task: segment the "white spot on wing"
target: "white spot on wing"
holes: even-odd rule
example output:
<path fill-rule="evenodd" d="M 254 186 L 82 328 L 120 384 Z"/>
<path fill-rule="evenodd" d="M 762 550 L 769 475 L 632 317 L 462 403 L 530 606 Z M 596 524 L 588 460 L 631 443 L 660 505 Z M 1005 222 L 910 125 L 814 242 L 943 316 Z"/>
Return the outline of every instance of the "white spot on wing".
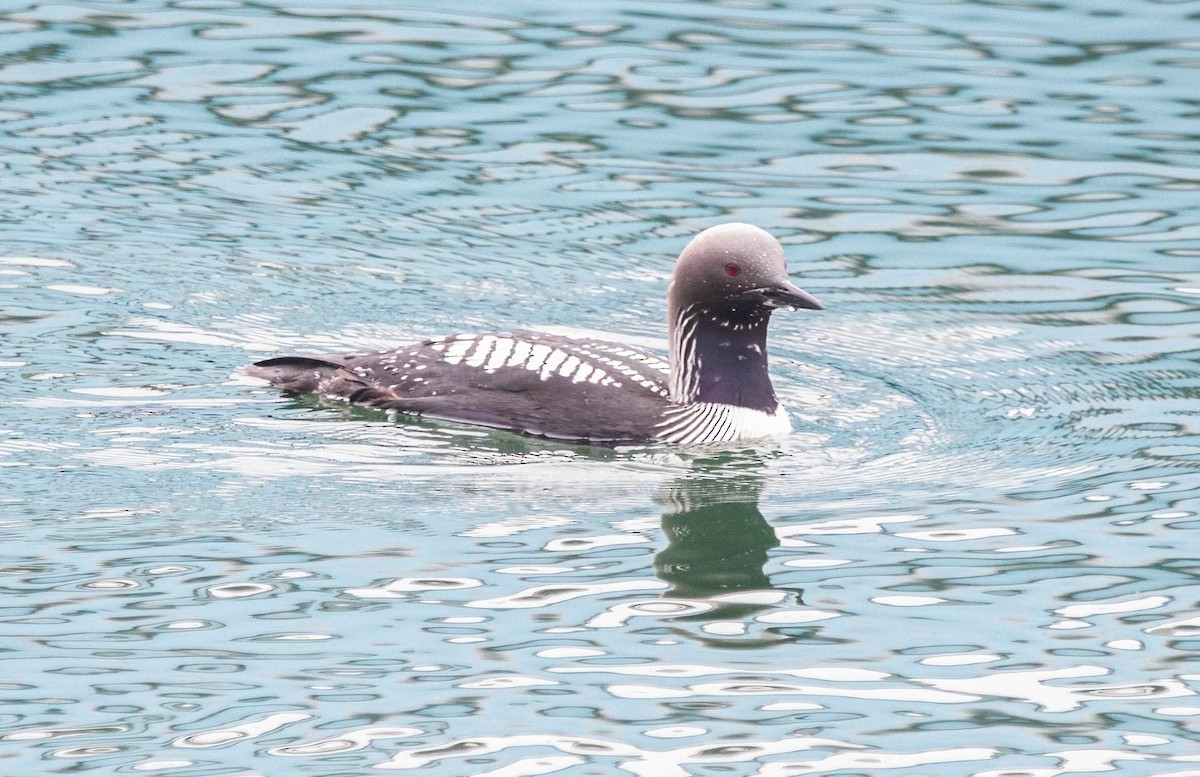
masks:
<path fill-rule="evenodd" d="M 471 349 L 474 343 L 474 338 L 466 339 L 462 336 L 459 336 L 454 343 L 449 346 L 444 356 L 444 360 L 448 363 L 454 365 L 458 365 Z"/>
<path fill-rule="evenodd" d="M 576 355 L 570 355 L 563 363 L 558 372 L 561 377 L 569 377 L 581 363 L 581 360 Z"/>
<path fill-rule="evenodd" d="M 572 377 L 572 383 L 580 383 L 586 380 L 593 371 L 593 367 L 586 363 L 582 363 Z"/>
<path fill-rule="evenodd" d="M 513 366 L 524 365 L 531 355 L 533 344 L 527 341 L 522 340 L 514 341 L 514 348 L 506 366 Z"/>
<path fill-rule="evenodd" d="M 489 334 L 461 334 L 431 342 L 431 347 L 445 363 L 454 365 L 463 364 L 491 373 L 503 367 L 518 367 L 537 372 L 543 382 L 554 376 L 570 379 L 573 383 L 588 383 L 618 389 L 623 387 L 622 378 L 658 396 L 667 396 L 668 362 L 625 346 L 603 341 L 579 340 L 564 341 L 546 340 L 536 335 L 527 338 L 506 333 Z M 404 370 L 419 369 L 410 362 L 404 365 Z M 404 353 L 401 357 L 414 358 L 412 353 Z"/>
<path fill-rule="evenodd" d="M 532 346 L 530 355 L 528 359 L 525 363 L 525 368 L 532 371 L 536 371 L 542 367 L 546 362 L 547 358 L 551 355 L 552 351 L 551 347 L 538 343 Z"/>
<path fill-rule="evenodd" d="M 501 337 L 496 340 L 495 347 L 487 362 L 484 366 L 486 371 L 492 372 L 504 365 L 515 344 L 511 338 Z"/>
<path fill-rule="evenodd" d="M 484 335 L 478 340 L 478 345 L 466 360 L 466 365 L 478 368 L 484 364 L 497 341 L 497 337 L 490 335 Z"/>
<path fill-rule="evenodd" d="M 556 348 L 550 354 L 543 365 L 539 376 L 540 380 L 544 381 L 548 379 L 554 372 L 568 357 L 567 352 Z"/>

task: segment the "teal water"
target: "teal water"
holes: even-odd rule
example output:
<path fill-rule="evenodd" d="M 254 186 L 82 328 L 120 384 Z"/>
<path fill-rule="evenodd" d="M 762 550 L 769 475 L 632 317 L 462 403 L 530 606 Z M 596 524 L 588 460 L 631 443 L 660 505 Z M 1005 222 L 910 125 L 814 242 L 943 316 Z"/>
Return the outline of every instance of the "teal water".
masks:
<path fill-rule="evenodd" d="M 0 11 L 0 537 L 0 774 L 358 777 L 395 770 L 448 777 L 786 775 L 1200 775 L 1199 517 L 1200 150 L 1200 18 L 1191 2 L 649 2 L 438 4 L 183 1 L 6 4 Z M 427 335 L 522 326 L 603 330 L 661 344 L 672 258 L 698 229 L 734 219 L 761 225 L 785 241 L 794 278 L 828 304 L 827 312 L 777 315 L 771 339 L 777 385 L 797 430 L 788 440 L 744 450 L 595 450 L 282 398 L 233 374 L 264 354 L 383 347 Z"/>

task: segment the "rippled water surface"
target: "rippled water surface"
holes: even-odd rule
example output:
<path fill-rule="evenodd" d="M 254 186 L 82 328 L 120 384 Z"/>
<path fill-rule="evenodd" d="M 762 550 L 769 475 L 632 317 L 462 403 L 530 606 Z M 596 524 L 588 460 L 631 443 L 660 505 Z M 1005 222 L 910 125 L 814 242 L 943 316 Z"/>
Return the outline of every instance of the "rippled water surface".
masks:
<path fill-rule="evenodd" d="M 0 12 L 0 387 L 0 659 L 0 773 L 337 777 L 403 771 L 448 777 L 761 775 L 1200 775 L 1199 540 L 1200 246 L 1200 20 L 1195 2 L 639 2 L 444 4 L 152 1 L 6 4 Z M 761 225 L 785 241 L 793 273 L 829 310 L 777 315 L 771 339 L 777 384 L 797 430 L 787 441 L 748 450 L 595 450 L 279 397 L 234 375 L 237 366 L 269 353 L 359 349 L 463 330 L 571 326 L 661 344 L 672 258 L 698 229 L 732 219 Z"/>

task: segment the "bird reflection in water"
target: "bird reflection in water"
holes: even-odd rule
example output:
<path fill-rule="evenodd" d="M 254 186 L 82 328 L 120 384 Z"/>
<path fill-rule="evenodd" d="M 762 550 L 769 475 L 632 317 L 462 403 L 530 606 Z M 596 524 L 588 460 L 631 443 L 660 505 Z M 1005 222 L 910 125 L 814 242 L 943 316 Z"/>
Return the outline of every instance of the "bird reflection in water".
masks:
<path fill-rule="evenodd" d="M 757 472 L 759 461 L 742 456 L 698 461 L 691 474 L 665 486 L 657 499 L 668 508 L 662 517 L 662 528 L 669 545 L 655 556 L 656 576 L 672 586 L 668 596 L 683 598 L 720 598 L 726 615 L 728 608 L 755 610 L 778 604 L 784 591 L 775 591 L 764 569 L 769 551 L 781 543 L 757 505 L 765 481 Z M 765 596 L 727 596 L 749 591 L 763 591 Z M 798 599 L 800 591 L 791 591 Z"/>

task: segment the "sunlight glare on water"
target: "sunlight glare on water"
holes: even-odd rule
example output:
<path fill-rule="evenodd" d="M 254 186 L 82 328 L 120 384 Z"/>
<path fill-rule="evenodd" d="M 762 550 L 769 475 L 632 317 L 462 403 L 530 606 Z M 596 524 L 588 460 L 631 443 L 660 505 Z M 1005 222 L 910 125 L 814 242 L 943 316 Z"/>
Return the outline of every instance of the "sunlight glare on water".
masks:
<path fill-rule="evenodd" d="M 5 672 L 0 727 L 2 774 L 350 775 L 407 770 L 432 775 L 934 775 L 1200 775 L 1196 529 L 1200 193 L 1196 95 L 1200 25 L 1189 2 L 1100 3 L 643 1 L 444 8 L 432 4 L 113 0 L 7 5 L 0 13 L 0 160 L 5 218 L 0 256 L 0 514 Z M 665 295 L 675 254 L 702 227 L 748 221 L 782 238 L 793 276 L 829 308 L 778 314 L 770 337 L 776 386 L 797 431 L 784 441 L 729 450 L 595 449 L 279 396 L 235 370 L 268 354 L 363 350 L 464 330 L 600 329 L 641 344 L 665 346 Z"/>

